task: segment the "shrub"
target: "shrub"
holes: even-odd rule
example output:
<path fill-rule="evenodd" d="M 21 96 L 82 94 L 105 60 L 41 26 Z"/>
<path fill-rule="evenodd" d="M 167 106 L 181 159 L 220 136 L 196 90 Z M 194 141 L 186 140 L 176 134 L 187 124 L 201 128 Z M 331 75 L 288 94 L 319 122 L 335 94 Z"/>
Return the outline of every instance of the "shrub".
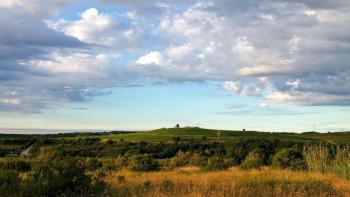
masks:
<path fill-rule="evenodd" d="M 146 155 L 137 155 L 133 157 L 132 158 L 129 166 L 132 171 L 150 171 L 157 170 L 159 167 L 159 165 L 157 161 L 153 159 L 150 155 L 144 154 Z"/>
<path fill-rule="evenodd" d="M 118 156 L 115 161 L 116 168 L 120 170 L 121 169 L 128 167 L 128 157 L 124 156 Z"/>
<path fill-rule="evenodd" d="M 201 166 L 204 161 L 202 160 L 204 160 L 199 154 L 195 153 L 196 154 L 193 154 L 190 160 L 189 164 L 192 166 L 197 166 L 197 167 Z"/>
<path fill-rule="evenodd" d="M 0 169 L 7 170 L 13 170 L 21 172 L 29 171 L 31 168 L 31 164 L 29 162 L 17 159 L 8 159 L 8 160 L 0 162 Z"/>
<path fill-rule="evenodd" d="M 263 160 L 262 156 L 257 152 L 259 151 L 252 151 L 247 155 L 240 166 L 243 169 L 260 168 L 263 164 Z"/>
<path fill-rule="evenodd" d="M 172 192 L 174 190 L 175 186 L 175 184 L 170 180 L 165 179 L 165 181 L 164 179 L 160 185 L 160 189 L 163 191 L 168 192 Z"/>
<path fill-rule="evenodd" d="M 185 152 L 180 151 L 172 158 L 171 159 L 170 163 L 171 167 L 178 167 L 185 166 L 189 164 L 191 159 L 191 153 L 189 152 L 183 153 Z"/>
<path fill-rule="evenodd" d="M 45 162 L 38 164 L 34 166 L 32 171 L 29 176 L 28 181 L 28 196 L 69 196 L 84 195 L 89 196 L 94 193 L 98 194 L 105 188 L 103 183 L 99 182 L 93 183 L 91 177 L 86 174 L 86 168 L 83 162 L 79 160 L 75 159 L 65 159 L 65 160 L 50 162 Z"/>
<path fill-rule="evenodd" d="M 7 170 L 5 171 L 1 171 L 0 174 L 0 194 L 4 196 L 15 196 L 19 195 L 18 192 L 20 191 L 21 187 L 21 182 L 18 173 L 14 171 Z"/>
<path fill-rule="evenodd" d="M 114 171 L 118 169 L 118 168 L 114 159 L 105 159 L 104 161 L 103 159 L 102 166 L 103 164 L 103 169 L 109 171 Z"/>
<path fill-rule="evenodd" d="M 214 170 L 220 170 L 227 169 L 227 165 L 225 163 L 224 159 L 220 157 L 216 156 L 215 156 L 208 158 L 208 159 L 204 166 L 202 166 L 202 169 L 205 170 L 213 171 Z"/>
<path fill-rule="evenodd" d="M 125 183 L 125 179 L 126 181 L 125 176 L 118 176 L 117 179 L 118 183 Z"/>
<path fill-rule="evenodd" d="M 272 160 L 272 166 L 276 168 L 280 168 L 282 169 L 289 168 L 295 170 L 303 170 L 307 168 L 307 164 L 305 159 L 301 151 L 293 148 L 289 148 L 287 149 L 283 149 L 277 152 L 274 156 Z"/>
<path fill-rule="evenodd" d="M 95 158 L 88 158 L 85 163 L 86 163 L 87 170 L 94 171 L 92 170 L 96 170 L 102 167 L 102 163 Z"/>

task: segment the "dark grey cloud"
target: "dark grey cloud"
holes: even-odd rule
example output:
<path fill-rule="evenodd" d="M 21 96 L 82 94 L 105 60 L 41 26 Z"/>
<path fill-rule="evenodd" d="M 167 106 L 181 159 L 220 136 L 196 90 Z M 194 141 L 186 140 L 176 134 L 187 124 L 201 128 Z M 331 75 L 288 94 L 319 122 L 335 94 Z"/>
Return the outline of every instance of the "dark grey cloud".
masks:
<path fill-rule="evenodd" d="M 90 100 L 94 97 L 107 94 L 99 87 L 103 83 L 98 83 L 101 78 L 88 73 L 60 73 L 52 69 L 64 66 L 69 71 L 70 66 L 86 59 L 94 60 L 98 55 L 89 55 L 73 56 L 72 60 L 64 61 L 60 55 L 55 59 L 52 53 L 84 53 L 91 50 L 94 47 L 90 44 L 80 41 L 76 38 L 54 30 L 48 27 L 45 21 L 51 17 L 50 12 L 55 11 L 67 2 L 55 1 L 43 3 L 36 1 L 26 1 L 12 7 L 0 7 L 0 96 L 0 111 L 34 113 L 39 112 L 43 109 L 59 103 L 72 102 L 85 102 Z M 83 65 L 89 67 L 89 65 Z"/>

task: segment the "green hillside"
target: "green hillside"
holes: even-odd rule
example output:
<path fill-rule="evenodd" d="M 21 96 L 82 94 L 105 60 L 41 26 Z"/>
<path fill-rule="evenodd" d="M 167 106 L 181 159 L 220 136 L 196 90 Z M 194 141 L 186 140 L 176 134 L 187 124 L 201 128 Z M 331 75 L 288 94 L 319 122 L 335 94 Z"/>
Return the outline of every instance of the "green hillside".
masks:
<path fill-rule="evenodd" d="M 318 133 L 314 132 L 304 133 L 276 133 L 268 132 L 246 131 L 238 131 L 220 130 L 197 128 L 163 128 L 160 129 L 142 132 L 138 132 L 123 134 L 111 134 L 99 136 L 103 139 L 119 140 L 123 139 L 129 141 L 149 141 L 147 142 L 172 141 L 179 139 L 185 141 L 193 139 L 195 140 L 206 141 L 233 142 L 246 139 L 269 139 L 273 140 L 276 139 L 284 141 L 312 142 L 317 142 L 326 141 L 330 143 L 345 144 L 350 144 L 350 132 L 326 133 Z"/>

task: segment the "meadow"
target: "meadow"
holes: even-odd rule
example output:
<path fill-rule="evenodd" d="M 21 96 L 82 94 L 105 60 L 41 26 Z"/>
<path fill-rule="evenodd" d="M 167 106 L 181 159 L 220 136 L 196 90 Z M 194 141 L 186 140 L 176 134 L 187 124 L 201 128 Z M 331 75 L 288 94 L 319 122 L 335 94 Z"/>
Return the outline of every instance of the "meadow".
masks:
<path fill-rule="evenodd" d="M 262 196 L 266 197 L 277 196 L 303 197 L 306 196 L 350 196 L 350 181 L 333 175 L 327 174 L 298 172 L 287 170 L 279 170 L 266 168 L 249 170 L 243 170 L 233 167 L 225 171 L 205 172 L 195 167 L 183 167 L 172 171 L 140 173 L 123 170 L 111 175 L 106 179 L 111 186 L 112 196 L 158 196 L 160 197 L 171 196 L 240 196 L 245 197 Z"/>
<path fill-rule="evenodd" d="M 78 133 L 39 135 L 0 135 L 0 196 L 158 196 L 294 196 L 350 196 L 350 132 L 332 133 L 275 133 L 251 131 L 230 131 L 195 128 L 164 128 L 145 132 L 124 132 Z"/>

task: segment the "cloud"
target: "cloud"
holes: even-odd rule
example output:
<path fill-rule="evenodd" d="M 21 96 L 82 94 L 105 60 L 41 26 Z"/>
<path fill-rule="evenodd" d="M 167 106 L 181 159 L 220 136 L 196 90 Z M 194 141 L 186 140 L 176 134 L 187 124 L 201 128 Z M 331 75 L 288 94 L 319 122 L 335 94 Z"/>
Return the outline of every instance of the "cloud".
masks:
<path fill-rule="evenodd" d="M 21 3 L 21 1 L 19 0 L 4 0 L 0 2 L 0 8 L 11 8 Z"/>
<path fill-rule="evenodd" d="M 231 91 L 241 96 L 250 96 L 261 97 L 269 102 L 290 103 L 298 105 L 350 105 L 350 68 L 348 64 L 350 48 L 350 3 L 342 0 L 329 1 L 325 0 L 289 1 L 274 0 L 252 1 L 225 0 L 209 1 L 135 1 L 103 0 L 102 4 L 115 4 L 121 8 L 114 12 L 93 8 L 82 10 L 77 19 L 66 18 L 58 14 L 64 6 L 76 3 L 72 0 L 39 1 L 35 0 L 13 0 L 0 2 L 0 111 L 9 111 L 38 112 L 42 109 L 62 103 L 91 101 L 95 97 L 109 94 L 108 88 L 123 85 L 138 84 L 145 81 L 160 82 L 182 82 L 187 81 L 220 83 L 224 91 Z"/>
<path fill-rule="evenodd" d="M 136 62 L 136 64 L 145 65 L 153 64 L 158 65 L 160 65 L 164 63 L 163 57 L 161 53 L 157 51 L 152 51 L 147 54 L 139 58 Z"/>
<path fill-rule="evenodd" d="M 235 91 L 240 95 L 269 97 L 273 101 L 307 105 L 343 105 L 347 103 L 350 93 L 348 88 L 350 83 L 348 78 L 344 76 L 350 69 L 347 64 L 350 60 L 348 54 L 350 50 L 350 37 L 348 25 L 349 21 L 349 13 L 346 11 L 350 4 L 343 1 L 296 1 L 253 1 L 245 2 L 221 0 L 219 1 L 194 3 L 184 10 L 174 13 L 163 13 L 162 18 L 159 22 L 157 33 L 167 44 L 163 50 L 158 50 L 165 60 L 164 66 L 148 65 L 144 64 L 142 68 L 130 64 L 129 69 L 149 77 L 168 79 L 172 81 L 222 81 L 224 88 L 229 86 L 228 81 L 236 84 L 235 88 L 226 88 Z M 285 96 L 289 95 L 294 99 L 272 99 L 271 92 L 278 92 Z M 262 77 L 268 79 L 268 85 L 262 85 L 258 80 Z M 322 100 L 310 99 L 315 95 L 321 95 Z"/>
<path fill-rule="evenodd" d="M 135 26 L 130 23 L 123 23 L 111 14 L 107 14 L 99 13 L 96 8 L 89 8 L 80 14 L 81 19 L 73 21 L 69 21 L 62 19 L 55 21 L 47 20 L 46 22 L 49 27 L 55 30 L 62 32 L 67 35 L 77 38 L 81 41 L 97 45 L 107 46 L 115 48 L 130 48 L 140 44 L 142 35 L 141 29 Z"/>
<path fill-rule="evenodd" d="M 350 104 L 350 96 L 348 95 L 336 95 L 320 93 L 305 92 L 295 91 L 282 92 L 276 91 L 266 96 L 267 99 L 274 102 L 283 103 L 291 103 L 301 105 L 331 105 L 346 106 Z"/>
<path fill-rule="evenodd" d="M 88 101 L 97 96 L 109 95 L 109 92 L 103 89 L 110 87 L 120 79 L 115 68 L 109 63 L 117 57 L 115 52 L 106 51 L 102 53 L 95 52 L 95 48 L 89 43 L 85 41 L 48 27 L 45 21 L 52 16 L 47 12 L 58 9 L 67 2 L 65 1 L 52 1 L 52 3 L 42 3 L 35 1 L 19 1 L 18 3 L 5 7 L 0 7 L 0 82 L 0 112 L 11 112 L 34 113 L 40 112 L 46 108 L 72 102 L 83 102 Z"/>

